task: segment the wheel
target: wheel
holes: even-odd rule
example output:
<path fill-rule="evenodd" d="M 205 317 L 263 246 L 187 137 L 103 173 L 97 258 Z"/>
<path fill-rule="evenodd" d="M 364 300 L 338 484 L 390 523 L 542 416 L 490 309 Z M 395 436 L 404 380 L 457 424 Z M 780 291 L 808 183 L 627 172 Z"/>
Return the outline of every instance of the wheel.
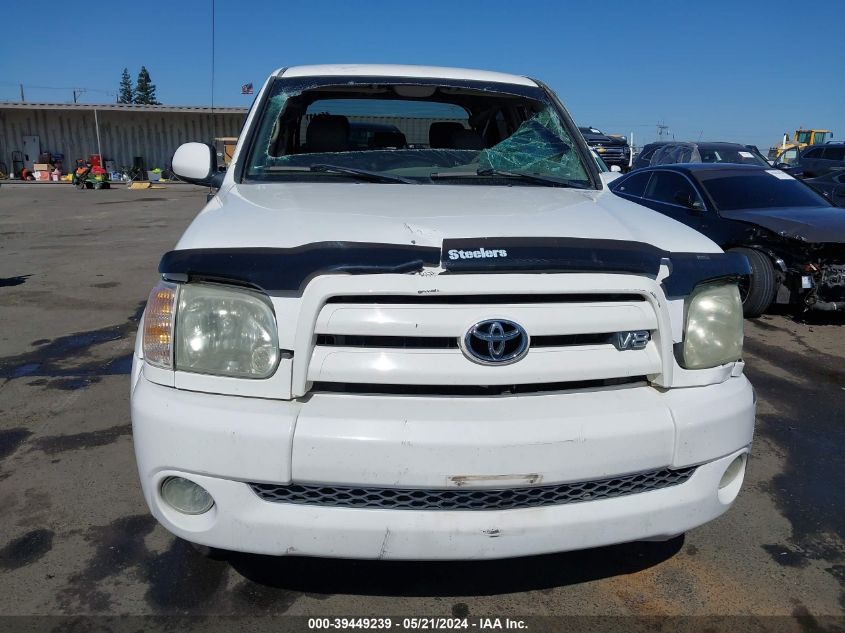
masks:
<path fill-rule="evenodd" d="M 773 302 L 776 291 L 776 278 L 773 264 L 769 256 L 755 249 L 740 247 L 729 250 L 745 255 L 750 263 L 752 275 L 739 284 L 740 293 L 743 303 L 743 313 L 746 318 L 756 318 L 765 312 Z"/>

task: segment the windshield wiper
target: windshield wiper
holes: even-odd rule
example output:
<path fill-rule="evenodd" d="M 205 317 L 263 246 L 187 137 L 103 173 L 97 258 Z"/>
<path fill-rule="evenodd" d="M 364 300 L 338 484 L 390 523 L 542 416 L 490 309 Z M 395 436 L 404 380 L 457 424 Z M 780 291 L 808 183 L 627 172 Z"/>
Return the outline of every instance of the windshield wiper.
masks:
<path fill-rule="evenodd" d="M 583 185 L 576 184 L 571 181 L 561 180 L 536 174 L 494 169 L 495 168 L 478 169 L 477 175 L 482 176 L 492 176 L 508 178 L 516 178 L 550 186 L 586 189 Z"/>
<path fill-rule="evenodd" d="M 553 178 L 535 174 L 502 170 L 488 168 L 475 171 L 461 172 L 436 172 L 429 175 L 431 179 L 465 178 L 488 177 L 495 177 L 519 179 L 546 186 L 559 187 L 569 187 L 573 188 L 586 189 L 583 185 L 577 184 L 570 181 L 560 180 Z"/>
<path fill-rule="evenodd" d="M 377 172 L 342 166 L 326 164 L 317 164 L 309 166 L 298 166 L 288 165 L 263 167 L 263 171 L 268 172 L 320 173 L 333 174 L 352 177 L 365 182 L 419 184 L 418 182 L 398 176 Z"/>

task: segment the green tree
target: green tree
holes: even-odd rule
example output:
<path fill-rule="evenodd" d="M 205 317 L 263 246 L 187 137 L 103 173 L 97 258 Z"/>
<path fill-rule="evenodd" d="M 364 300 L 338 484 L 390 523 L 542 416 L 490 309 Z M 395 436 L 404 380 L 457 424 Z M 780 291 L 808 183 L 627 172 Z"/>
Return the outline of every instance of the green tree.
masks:
<path fill-rule="evenodd" d="M 134 103 L 138 104 L 155 105 L 161 103 L 156 100 L 155 86 L 151 81 L 150 75 L 145 66 L 142 66 L 139 72 L 135 88 Z"/>
<path fill-rule="evenodd" d="M 130 104 L 134 102 L 135 92 L 133 88 L 129 73 L 127 68 L 124 68 L 119 86 L 118 103 L 123 103 Z"/>

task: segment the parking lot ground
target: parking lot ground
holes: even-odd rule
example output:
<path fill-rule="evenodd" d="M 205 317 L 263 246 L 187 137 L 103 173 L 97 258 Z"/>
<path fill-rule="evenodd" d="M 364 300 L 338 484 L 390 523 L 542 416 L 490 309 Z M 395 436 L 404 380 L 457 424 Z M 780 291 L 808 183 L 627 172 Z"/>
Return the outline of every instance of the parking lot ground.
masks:
<path fill-rule="evenodd" d="M 580 552 L 502 561 L 446 563 L 369 562 L 234 555 L 218 560 L 206 558 L 162 529 L 148 513 L 137 481 L 128 408 L 130 360 L 138 316 L 156 276 L 158 259 L 176 240 L 204 203 L 205 191 L 188 185 L 146 190 L 78 191 L 70 187 L 7 185 L 0 186 L 0 615 L 265 615 L 501 615 L 685 615 L 800 616 L 801 630 L 831 630 L 844 626 L 843 620 L 826 621 L 824 617 L 845 615 L 845 335 L 842 320 L 826 316 L 806 321 L 782 314 L 747 322 L 746 368 L 760 398 L 757 432 L 744 489 L 733 509 L 720 519 L 667 543 L 636 543 Z"/>

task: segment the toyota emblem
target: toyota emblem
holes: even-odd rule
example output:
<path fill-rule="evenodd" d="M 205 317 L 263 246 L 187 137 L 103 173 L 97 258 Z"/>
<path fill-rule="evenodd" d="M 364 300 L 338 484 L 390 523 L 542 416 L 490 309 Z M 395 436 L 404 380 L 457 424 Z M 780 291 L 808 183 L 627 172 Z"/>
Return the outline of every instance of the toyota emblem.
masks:
<path fill-rule="evenodd" d="M 528 351 L 530 342 L 528 333 L 523 327 L 512 321 L 500 319 L 492 319 L 479 322 L 472 326 L 466 333 L 461 341 L 461 348 L 465 356 L 475 362 L 487 365 L 499 365 L 513 363 L 523 358 Z"/>

